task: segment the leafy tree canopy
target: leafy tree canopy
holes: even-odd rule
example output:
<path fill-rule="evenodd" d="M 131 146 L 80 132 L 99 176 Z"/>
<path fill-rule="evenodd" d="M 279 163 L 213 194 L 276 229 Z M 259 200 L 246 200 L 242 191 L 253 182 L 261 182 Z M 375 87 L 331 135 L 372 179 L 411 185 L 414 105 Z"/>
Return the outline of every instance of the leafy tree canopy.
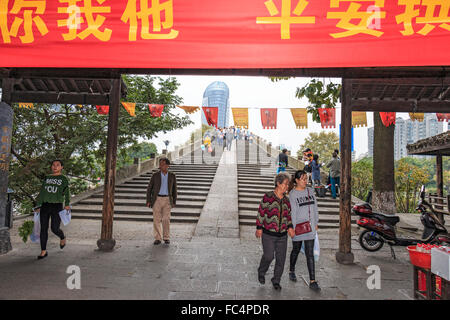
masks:
<path fill-rule="evenodd" d="M 306 148 L 310 148 L 314 154 L 318 154 L 320 163 L 324 162 L 326 163 L 332 159 L 332 154 L 335 149 L 339 149 L 339 138 L 335 132 L 328 132 L 322 131 L 318 133 L 311 132 L 302 145 L 300 145 L 300 150 L 297 152 L 298 156 L 302 156 L 303 152 Z"/>

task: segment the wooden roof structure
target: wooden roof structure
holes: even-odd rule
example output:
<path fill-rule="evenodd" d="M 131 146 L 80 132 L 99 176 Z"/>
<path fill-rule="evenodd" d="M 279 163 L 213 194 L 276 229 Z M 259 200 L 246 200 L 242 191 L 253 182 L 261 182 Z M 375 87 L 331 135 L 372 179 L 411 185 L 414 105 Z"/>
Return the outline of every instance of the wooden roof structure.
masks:
<path fill-rule="evenodd" d="M 412 144 L 408 144 L 407 147 L 408 155 L 435 155 L 450 156 L 450 131 L 445 132 L 438 135 L 423 139 L 420 140 Z"/>

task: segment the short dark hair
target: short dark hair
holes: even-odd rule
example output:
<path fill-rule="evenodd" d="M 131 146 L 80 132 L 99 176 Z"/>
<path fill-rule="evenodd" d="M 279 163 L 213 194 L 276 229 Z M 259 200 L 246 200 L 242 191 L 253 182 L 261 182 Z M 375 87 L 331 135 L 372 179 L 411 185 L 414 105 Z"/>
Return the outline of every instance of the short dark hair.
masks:
<path fill-rule="evenodd" d="M 60 162 L 60 163 L 63 168 L 64 164 L 63 166 L 63 161 L 59 159 L 54 159 L 51 163 L 52 166 L 54 162 Z"/>
<path fill-rule="evenodd" d="M 288 151 L 285 147 L 282 151 L 284 153 L 286 153 Z"/>
<path fill-rule="evenodd" d="M 317 161 L 319 157 L 319 155 L 318 154 L 314 154 L 313 157 L 313 159 Z"/>
<path fill-rule="evenodd" d="M 339 149 L 334 149 L 334 152 L 337 154 L 339 154 Z"/>
<path fill-rule="evenodd" d="M 170 160 L 167 158 L 161 158 L 160 157 L 159 162 L 164 161 L 166 161 L 164 162 L 168 165 L 170 165 Z"/>
<path fill-rule="evenodd" d="M 332 158 L 337 158 L 338 154 L 335 152 L 337 151 L 333 152 L 332 156 L 334 157 Z"/>

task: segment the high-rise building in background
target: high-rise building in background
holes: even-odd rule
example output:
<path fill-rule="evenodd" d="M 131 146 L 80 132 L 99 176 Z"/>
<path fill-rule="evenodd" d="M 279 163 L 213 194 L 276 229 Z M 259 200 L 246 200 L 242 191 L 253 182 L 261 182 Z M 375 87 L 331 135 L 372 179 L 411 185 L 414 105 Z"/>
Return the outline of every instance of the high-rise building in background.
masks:
<path fill-rule="evenodd" d="M 217 81 L 210 84 L 206 89 L 203 96 L 202 106 L 214 107 L 218 107 L 218 127 L 228 127 L 229 119 L 229 87 L 223 82 Z M 206 118 L 202 110 L 202 124 L 207 124 Z"/>
<path fill-rule="evenodd" d="M 411 119 L 396 118 L 396 121 L 394 133 L 394 160 L 398 160 L 407 156 L 407 151 L 406 146 L 419 140 L 439 134 L 443 132 L 444 123 L 438 121 L 436 115 L 433 113 L 425 114 L 423 122 L 415 121 L 409 120 Z M 373 156 L 374 127 L 368 129 L 368 155 L 373 158 Z M 413 156 L 416 157 L 424 157 L 422 156 Z"/>

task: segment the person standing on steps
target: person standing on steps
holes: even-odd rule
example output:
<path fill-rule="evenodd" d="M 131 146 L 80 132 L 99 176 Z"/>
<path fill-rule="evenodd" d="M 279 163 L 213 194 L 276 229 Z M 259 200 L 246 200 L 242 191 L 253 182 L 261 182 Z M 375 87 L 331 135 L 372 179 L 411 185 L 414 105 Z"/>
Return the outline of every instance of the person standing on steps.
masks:
<path fill-rule="evenodd" d="M 234 138 L 234 134 L 233 129 L 229 128 L 226 137 L 227 150 L 230 151 L 231 151 L 231 146 Z"/>
<path fill-rule="evenodd" d="M 340 160 L 338 159 L 338 155 L 335 150 L 332 156 L 333 157 L 331 161 L 327 164 L 327 167 L 330 168 L 330 180 L 332 196 L 333 199 L 336 199 L 336 183 L 340 188 Z"/>
<path fill-rule="evenodd" d="M 313 290 L 320 291 L 320 287 L 315 279 L 314 247 L 319 218 L 317 201 L 312 188 L 307 187 L 308 180 L 307 173 L 303 170 L 299 170 L 293 175 L 290 186 L 289 199 L 291 208 L 292 224 L 294 225 L 295 235 L 292 242 L 292 250 L 290 256 L 290 265 L 289 280 L 296 282 L 295 267 L 302 245 L 304 245 L 304 248 L 310 281 L 309 287 Z M 305 228 L 305 223 L 310 226 Z"/>
<path fill-rule="evenodd" d="M 48 239 L 48 234 L 49 222 L 51 218 L 51 231 L 60 238 L 60 248 L 63 249 L 66 244 L 66 238 L 63 232 L 60 228 L 61 219 L 59 213 L 63 208 L 70 211 L 70 199 L 69 180 L 66 176 L 62 175 L 63 164 L 62 160 L 52 160 L 51 168 L 52 174 L 45 176 L 37 200 L 37 207 L 36 211 L 39 212 L 41 229 L 40 236 L 41 254 L 36 258 L 42 259 L 48 256 L 46 247 Z"/>
<path fill-rule="evenodd" d="M 265 275 L 275 255 L 275 262 L 274 275 L 271 280 L 275 290 L 281 290 L 280 283 L 285 264 L 287 247 L 287 234 L 292 238 L 294 235 L 294 231 L 291 219 L 291 209 L 289 200 L 285 194 L 289 187 L 289 176 L 285 173 L 279 173 L 275 179 L 275 190 L 265 193 L 259 207 L 256 222 L 256 231 L 255 236 L 262 239 L 263 255 L 258 270 L 258 280 L 261 284 L 265 284 Z"/>
<path fill-rule="evenodd" d="M 177 194 L 177 187 L 176 176 L 173 172 L 169 172 L 170 161 L 166 158 L 161 158 L 159 161 L 159 170 L 152 175 L 147 188 L 146 203 L 147 207 L 151 207 L 153 210 L 153 232 L 155 240 L 153 245 L 159 245 L 163 239 L 166 244 L 170 244 L 170 225 L 171 209 L 176 206 Z M 161 231 L 161 221 L 162 223 L 162 234 Z"/>
<path fill-rule="evenodd" d="M 279 154 L 278 159 L 278 163 L 277 174 L 279 174 L 281 172 L 285 172 L 287 165 L 288 167 L 288 162 L 287 149 L 283 149 L 281 153 Z"/>
<path fill-rule="evenodd" d="M 312 172 L 311 175 L 312 181 L 314 186 L 320 186 L 321 184 L 320 168 L 322 165 L 323 164 L 319 164 L 319 155 L 314 153 L 313 160 L 311 163 Z"/>

